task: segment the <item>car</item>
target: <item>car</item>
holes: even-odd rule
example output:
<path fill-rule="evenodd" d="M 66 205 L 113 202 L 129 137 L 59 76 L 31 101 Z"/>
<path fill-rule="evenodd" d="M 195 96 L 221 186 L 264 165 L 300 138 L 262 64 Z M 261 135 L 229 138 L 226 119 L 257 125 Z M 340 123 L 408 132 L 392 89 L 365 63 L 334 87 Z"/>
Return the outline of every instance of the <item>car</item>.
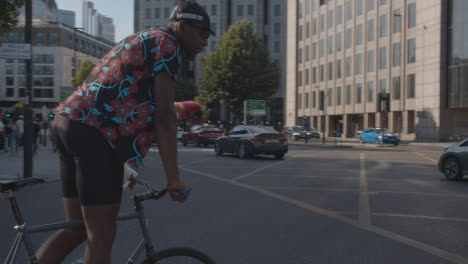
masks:
<path fill-rule="evenodd" d="M 468 173 L 468 138 L 451 146 L 446 147 L 438 162 L 438 167 L 440 172 L 443 173 L 448 180 L 461 180 L 464 175 Z"/>
<path fill-rule="evenodd" d="M 182 140 L 183 135 L 184 131 L 179 125 L 177 128 L 177 140 Z"/>
<path fill-rule="evenodd" d="M 182 136 L 182 144 L 185 146 L 191 143 L 197 146 L 204 145 L 206 146 L 210 144 L 214 144 L 216 139 L 224 133 L 224 131 L 216 126 L 212 125 L 204 124 L 206 125 L 196 125 L 192 126 L 188 132 L 184 132 Z"/>
<path fill-rule="evenodd" d="M 306 139 L 315 138 L 320 138 L 320 134 L 314 129 L 308 130 L 305 129 L 300 126 L 287 126 L 283 128 L 282 132 L 287 138 L 296 140 L 299 139 L 303 139 L 308 138 Z"/>
<path fill-rule="evenodd" d="M 388 143 L 390 144 L 399 145 L 400 143 L 400 138 L 397 136 L 390 133 L 387 129 L 383 128 L 367 128 L 362 130 L 362 131 L 359 135 L 359 139 L 361 143 L 373 143 L 384 144 Z"/>
<path fill-rule="evenodd" d="M 231 130 L 220 137 L 216 139 L 214 151 L 219 156 L 225 153 L 230 153 L 239 155 L 239 157 L 243 159 L 248 158 L 254 155 L 261 154 L 273 155 L 277 159 L 282 159 L 288 151 L 288 141 L 286 137 L 271 127 L 258 125 L 238 125 Z"/>

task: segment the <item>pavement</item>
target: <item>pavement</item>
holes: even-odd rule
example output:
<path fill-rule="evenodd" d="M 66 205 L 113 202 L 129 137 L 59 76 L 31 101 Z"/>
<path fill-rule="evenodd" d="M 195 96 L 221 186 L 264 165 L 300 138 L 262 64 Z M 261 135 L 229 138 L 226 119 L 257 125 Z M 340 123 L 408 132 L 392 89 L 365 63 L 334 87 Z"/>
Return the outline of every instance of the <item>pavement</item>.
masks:
<path fill-rule="evenodd" d="M 375 144 L 365 143 L 367 144 L 360 143 L 358 138 L 343 138 L 329 137 L 325 139 L 325 143 L 323 143 L 322 139 L 309 139 L 307 144 L 314 145 L 321 145 L 325 147 L 328 146 L 350 146 L 348 147 L 357 146 L 361 146 L 366 145 L 364 146 L 377 145 Z M 443 147 L 455 144 L 455 143 L 459 141 L 449 142 L 422 142 L 410 140 L 401 140 L 400 144 L 403 145 L 420 146 L 439 147 Z M 301 140 L 289 140 L 288 143 L 291 144 L 304 145 L 306 144 L 304 140 L 300 139 Z"/>

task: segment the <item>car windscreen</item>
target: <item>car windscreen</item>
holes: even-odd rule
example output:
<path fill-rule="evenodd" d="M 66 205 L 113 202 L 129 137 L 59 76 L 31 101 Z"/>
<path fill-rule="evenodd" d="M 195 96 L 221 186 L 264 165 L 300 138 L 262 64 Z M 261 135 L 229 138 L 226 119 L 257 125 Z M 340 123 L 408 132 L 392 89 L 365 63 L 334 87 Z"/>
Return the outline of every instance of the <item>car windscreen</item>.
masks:
<path fill-rule="evenodd" d="M 376 129 L 376 133 L 380 134 L 384 133 L 382 134 L 387 134 L 390 132 L 386 129 L 378 128 Z"/>
<path fill-rule="evenodd" d="M 295 132 L 302 132 L 305 130 L 301 127 L 291 127 L 291 129 Z"/>
<path fill-rule="evenodd" d="M 219 131 L 220 129 L 216 127 L 201 127 L 202 130 L 209 131 Z"/>
<path fill-rule="evenodd" d="M 266 133 L 279 133 L 279 132 L 272 128 L 268 127 L 248 127 L 248 129 L 251 133 L 255 134 Z"/>

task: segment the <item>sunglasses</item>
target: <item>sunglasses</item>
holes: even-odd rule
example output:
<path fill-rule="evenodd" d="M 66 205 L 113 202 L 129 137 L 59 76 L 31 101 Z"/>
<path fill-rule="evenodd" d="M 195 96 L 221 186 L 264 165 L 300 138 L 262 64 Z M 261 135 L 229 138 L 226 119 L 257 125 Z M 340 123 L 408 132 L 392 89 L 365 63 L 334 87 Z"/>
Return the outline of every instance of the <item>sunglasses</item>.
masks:
<path fill-rule="evenodd" d="M 201 38 L 205 39 L 205 40 L 209 38 L 211 34 L 211 31 L 207 28 L 203 26 L 200 26 L 200 24 L 190 23 L 190 25 L 199 29 L 200 29 L 199 35 L 200 33 Z"/>

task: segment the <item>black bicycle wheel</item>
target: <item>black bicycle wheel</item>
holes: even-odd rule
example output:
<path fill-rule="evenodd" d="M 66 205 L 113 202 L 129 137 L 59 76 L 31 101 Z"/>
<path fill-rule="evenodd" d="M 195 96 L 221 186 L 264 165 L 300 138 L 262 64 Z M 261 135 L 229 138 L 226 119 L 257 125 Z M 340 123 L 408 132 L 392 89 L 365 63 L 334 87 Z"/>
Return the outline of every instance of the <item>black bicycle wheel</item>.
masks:
<path fill-rule="evenodd" d="M 157 253 L 153 261 L 146 260 L 142 263 L 147 264 L 206 264 L 215 264 L 214 260 L 205 254 L 197 250 L 189 248 L 170 248 L 157 252 Z"/>

